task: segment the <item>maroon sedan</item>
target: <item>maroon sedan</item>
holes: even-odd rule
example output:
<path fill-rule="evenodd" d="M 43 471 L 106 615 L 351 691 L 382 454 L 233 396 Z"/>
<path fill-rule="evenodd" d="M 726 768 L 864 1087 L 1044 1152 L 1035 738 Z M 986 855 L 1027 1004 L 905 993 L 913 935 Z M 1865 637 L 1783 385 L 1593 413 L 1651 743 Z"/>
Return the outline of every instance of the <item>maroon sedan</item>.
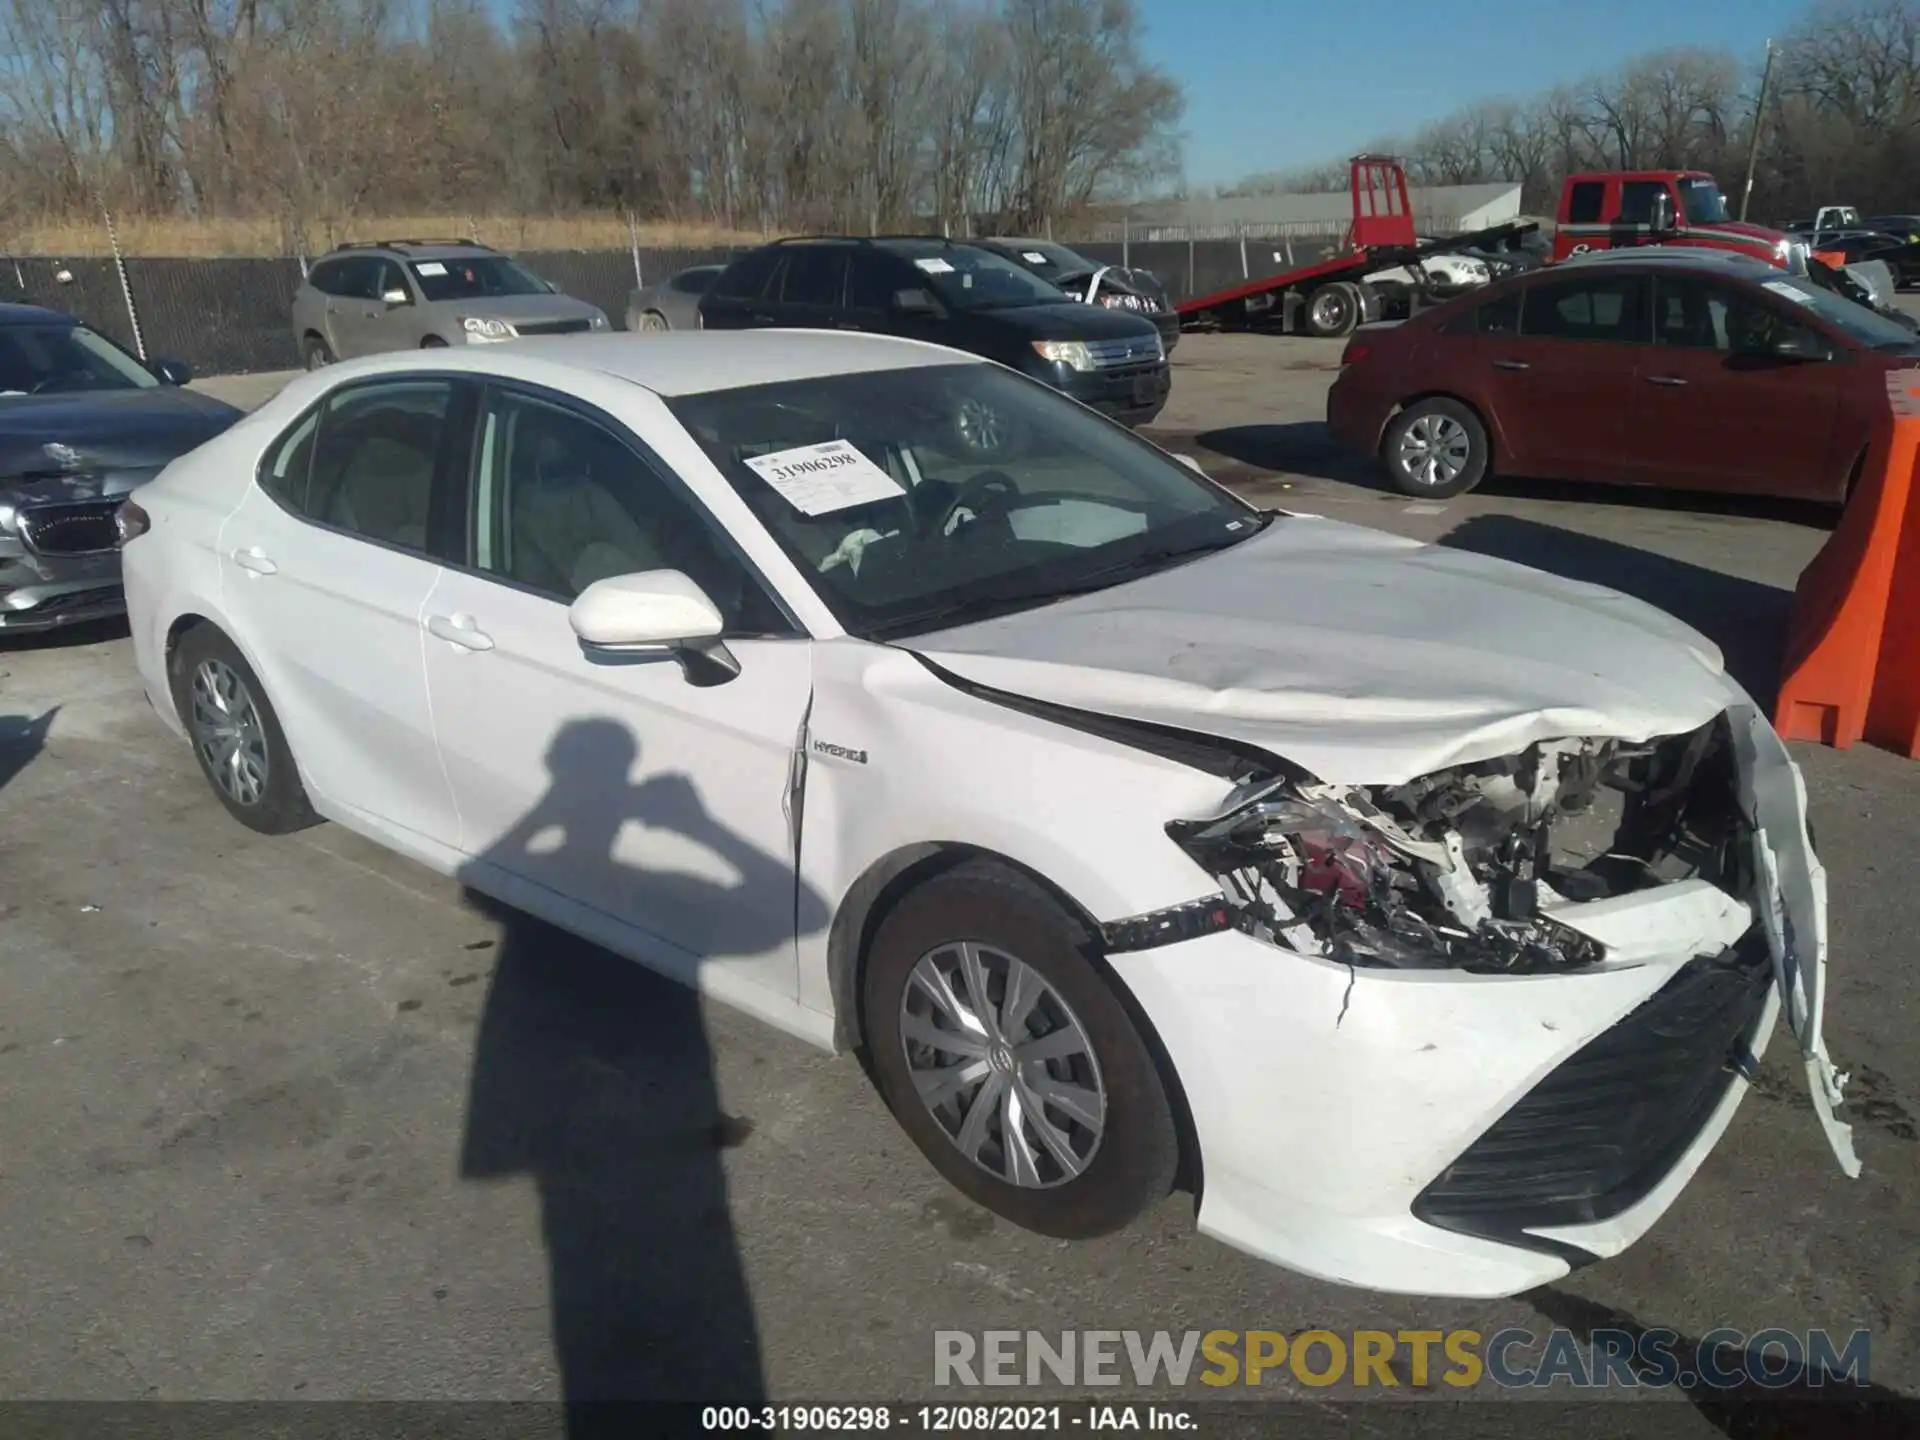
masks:
<path fill-rule="evenodd" d="M 1328 399 L 1328 426 L 1343 445 L 1380 457 L 1397 489 L 1409 495 L 1441 499 L 1468 491 L 1488 473 L 1775 495 L 1843 502 L 1861 462 L 1874 419 L 1887 406 L 1886 370 L 1920 363 L 1920 341 L 1911 329 L 1814 284 L 1752 259 L 1709 250 L 1617 251 L 1550 267 L 1482 289 L 1400 324 L 1356 331 Z"/>

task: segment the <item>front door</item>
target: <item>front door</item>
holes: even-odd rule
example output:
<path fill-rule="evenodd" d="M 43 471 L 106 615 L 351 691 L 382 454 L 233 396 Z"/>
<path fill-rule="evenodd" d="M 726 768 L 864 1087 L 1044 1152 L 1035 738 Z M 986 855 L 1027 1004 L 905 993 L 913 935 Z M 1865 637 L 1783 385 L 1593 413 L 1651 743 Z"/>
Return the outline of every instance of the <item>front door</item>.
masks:
<path fill-rule="evenodd" d="M 416 857 L 444 865 L 457 854 L 459 828 L 434 739 L 419 630 L 421 610 L 441 571 L 437 555 L 445 540 L 434 523 L 433 491 L 464 475 L 463 459 L 476 393 L 450 379 L 379 379 L 342 386 L 300 420 L 265 456 L 257 482 L 221 528 L 220 555 L 228 612 L 240 643 L 254 659 L 310 791 L 325 810 L 345 810 Z"/>
<path fill-rule="evenodd" d="M 1632 479 L 1609 464 L 1624 438 L 1637 355 L 1643 347 L 1646 318 L 1641 278 L 1591 271 L 1580 278 L 1545 280 L 1524 289 L 1518 335 L 1476 341 L 1476 352 L 1486 367 L 1485 379 L 1506 444 L 1505 467 L 1520 475 L 1602 480 Z"/>
<path fill-rule="evenodd" d="M 1811 324 L 1791 313 L 1791 302 L 1770 303 L 1747 290 L 1692 275 L 1654 275 L 1653 345 L 1644 353 L 1635 384 L 1626 457 L 1654 484 L 1830 499 L 1848 461 L 1833 452 L 1840 387 L 1835 362 L 1782 357 L 1777 341 L 1794 335 L 1815 353 L 1829 353 L 1831 347 Z"/>
<path fill-rule="evenodd" d="M 378 353 L 391 347 L 383 341 L 385 309 L 380 289 L 385 263 L 380 257 L 362 255 L 346 261 L 340 286 L 329 298 L 328 311 L 337 358 L 346 359 Z"/>
<path fill-rule="evenodd" d="M 427 674 L 443 760 L 460 812 L 468 878 L 475 886 L 567 922 L 568 906 L 578 927 L 599 935 L 614 921 L 639 957 L 688 977 L 695 964 L 716 966 L 791 1001 L 796 995 L 796 868 L 792 800 L 798 769 L 796 750 L 811 694 L 810 647 L 690 495 L 612 422 L 543 396 L 500 387 L 485 405 L 475 469 L 472 566 L 443 572 L 422 614 Z M 718 684 L 664 651 L 612 659 L 585 652 L 567 620 L 570 599 L 598 578 L 671 568 L 692 576 L 725 615 L 739 674 Z"/>

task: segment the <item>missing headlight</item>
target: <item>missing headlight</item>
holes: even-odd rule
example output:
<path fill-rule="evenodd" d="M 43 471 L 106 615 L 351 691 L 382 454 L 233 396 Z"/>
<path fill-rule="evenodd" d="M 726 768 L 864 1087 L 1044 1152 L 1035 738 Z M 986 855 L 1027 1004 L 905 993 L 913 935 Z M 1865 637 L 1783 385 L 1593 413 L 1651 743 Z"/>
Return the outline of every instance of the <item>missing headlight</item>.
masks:
<path fill-rule="evenodd" d="M 1750 850 L 1728 728 L 1724 716 L 1692 733 L 1636 744 L 1606 738 L 1542 741 L 1513 756 L 1449 768 L 1397 786 L 1359 787 L 1279 781 L 1212 819 L 1172 822 L 1168 834 L 1219 880 L 1240 928 L 1286 948 L 1358 965 L 1515 973 L 1579 968 L 1603 959 L 1602 946 L 1549 913 L 1565 903 L 1593 901 L 1690 878 L 1702 878 L 1742 897 L 1751 891 Z"/>

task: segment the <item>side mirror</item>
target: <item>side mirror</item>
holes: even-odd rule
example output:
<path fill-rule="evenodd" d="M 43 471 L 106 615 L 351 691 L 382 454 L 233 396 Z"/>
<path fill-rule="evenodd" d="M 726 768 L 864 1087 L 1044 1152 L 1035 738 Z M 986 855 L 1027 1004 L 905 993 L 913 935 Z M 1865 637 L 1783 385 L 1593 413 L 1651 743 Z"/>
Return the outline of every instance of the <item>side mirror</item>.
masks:
<path fill-rule="evenodd" d="M 384 304 L 389 308 L 394 308 L 411 303 L 408 293 L 404 288 L 392 288 L 383 292 L 381 298 Z"/>
<path fill-rule="evenodd" d="M 1661 191 L 1653 197 L 1650 230 L 1656 235 L 1665 235 L 1674 233 L 1677 227 L 1675 207 L 1671 194 L 1665 191 Z"/>
<path fill-rule="evenodd" d="M 160 359 L 153 362 L 150 367 L 151 371 L 162 384 L 170 386 L 185 386 L 193 379 L 193 372 L 185 362 L 169 359 Z"/>
<path fill-rule="evenodd" d="M 891 309 L 897 316 L 911 316 L 934 317 L 939 314 L 939 309 L 932 295 L 924 289 L 916 287 L 895 291 L 891 300 Z"/>
<path fill-rule="evenodd" d="M 680 660 L 690 682 L 703 685 L 721 683 L 739 673 L 739 665 L 720 639 L 725 624 L 719 609 L 691 578 L 677 570 L 656 570 L 609 577 L 587 586 L 569 606 L 569 623 L 591 657 L 608 660 L 672 653 Z"/>

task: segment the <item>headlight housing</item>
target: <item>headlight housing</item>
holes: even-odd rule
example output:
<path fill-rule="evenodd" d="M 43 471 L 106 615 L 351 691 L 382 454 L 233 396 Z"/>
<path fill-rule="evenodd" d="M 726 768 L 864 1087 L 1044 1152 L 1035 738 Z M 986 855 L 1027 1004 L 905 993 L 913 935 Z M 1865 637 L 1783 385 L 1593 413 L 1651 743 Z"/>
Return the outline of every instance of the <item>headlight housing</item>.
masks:
<path fill-rule="evenodd" d="M 469 336 L 477 336 L 490 340 L 499 340 L 513 337 L 515 332 L 511 325 L 498 319 L 477 317 L 465 317 L 462 322 L 463 329 Z"/>
<path fill-rule="evenodd" d="M 610 320 L 604 313 L 596 311 L 590 320 L 591 328 L 595 330 L 610 330 Z"/>
<path fill-rule="evenodd" d="M 1034 352 L 1046 361 L 1066 365 L 1077 372 L 1092 372 L 1096 367 L 1093 357 L 1086 343 L 1078 340 L 1039 340 L 1032 342 Z"/>

